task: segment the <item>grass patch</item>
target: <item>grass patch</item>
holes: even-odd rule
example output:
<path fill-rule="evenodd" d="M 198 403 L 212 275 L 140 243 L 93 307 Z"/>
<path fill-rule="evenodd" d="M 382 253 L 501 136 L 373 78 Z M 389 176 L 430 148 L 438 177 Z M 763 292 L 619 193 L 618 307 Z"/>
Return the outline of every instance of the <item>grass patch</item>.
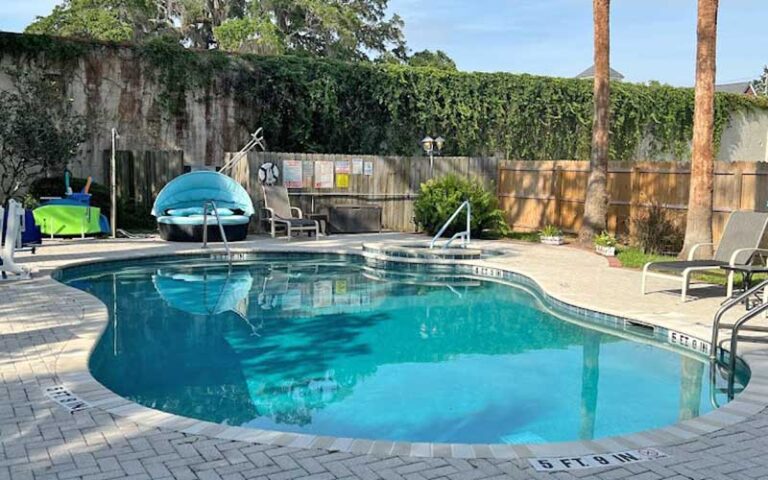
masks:
<path fill-rule="evenodd" d="M 623 268 L 640 269 L 648 262 L 665 261 L 673 261 L 678 258 L 670 255 L 648 254 L 636 247 L 622 246 L 617 253 L 617 257 Z M 714 269 L 710 272 L 698 273 L 694 273 L 691 277 L 695 280 L 718 285 L 725 285 L 727 281 L 727 276 L 725 272 Z M 758 274 L 753 276 L 753 284 L 768 278 L 768 275 L 762 274 Z M 742 278 L 737 273 L 734 284 L 736 288 L 741 288 Z"/>
<path fill-rule="evenodd" d="M 540 236 L 539 232 L 510 232 L 504 235 L 504 237 L 509 239 L 527 242 L 534 243 L 538 243 L 540 240 Z"/>
<path fill-rule="evenodd" d="M 655 254 L 650 254 L 644 253 L 641 249 L 634 247 L 622 247 L 624 246 L 618 248 L 617 258 L 623 267 L 637 269 L 642 268 L 646 263 L 654 261 L 671 261 L 676 260 L 674 256 Z"/>

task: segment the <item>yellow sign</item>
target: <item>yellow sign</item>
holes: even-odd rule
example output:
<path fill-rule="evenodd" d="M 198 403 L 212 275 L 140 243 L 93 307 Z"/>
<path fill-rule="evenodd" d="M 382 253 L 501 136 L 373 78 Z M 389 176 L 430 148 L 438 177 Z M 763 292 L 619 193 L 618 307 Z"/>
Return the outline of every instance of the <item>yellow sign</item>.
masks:
<path fill-rule="evenodd" d="M 349 174 L 347 173 L 339 173 L 337 174 L 336 175 L 336 184 L 337 188 L 349 188 Z"/>

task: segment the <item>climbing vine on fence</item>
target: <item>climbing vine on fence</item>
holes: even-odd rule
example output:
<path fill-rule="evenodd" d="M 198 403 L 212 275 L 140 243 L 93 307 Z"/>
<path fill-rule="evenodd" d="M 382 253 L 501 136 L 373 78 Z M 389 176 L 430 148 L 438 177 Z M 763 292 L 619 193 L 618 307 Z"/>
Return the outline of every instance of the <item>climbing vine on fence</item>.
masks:
<path fill-rule="evenodd" d="M 158 39 L 134 48 L 149 67 L 144 71 L 161 85 L 158 101 L 167 117 L 184 116 L 187 102 L 230 95 L 238 106 L 238 120 L 249 127 L 264 126 L 270 150 L 317 152 L 417 155 L 419 139 L 426 134 L 444 136 L 447 140 L 445 155 L 499 155 L 517 160 L 582 159 L 589 158 L 592 117 L 592 86 L 590 81 L 498 73 L 454 72 L 404 66 L 347 63 L 292 56 L 227 55 L 219 52 L 198 52 L 185 49 L 173 41 Z M 611 159 L 630 160 L 641 144 L 649 155 L 665 154 L 678 159 L 686 157 L 692 135 L 693 89 L 612 83 Z M 768 107 L 768 102 L 718 93 L 716 105 L 716 142 L 722 133 L 733 111 Z M 0 42 L 0 54 L 27 47 L 12 44 L 29 42 L 28 36 L 4 36 Z"/>

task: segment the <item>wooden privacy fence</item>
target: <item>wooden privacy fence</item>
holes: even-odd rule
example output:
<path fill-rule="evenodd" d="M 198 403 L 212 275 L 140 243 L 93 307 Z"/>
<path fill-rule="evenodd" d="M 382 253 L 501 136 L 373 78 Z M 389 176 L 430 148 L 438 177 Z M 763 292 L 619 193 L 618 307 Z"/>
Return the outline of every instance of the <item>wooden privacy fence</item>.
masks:
<path fill-rule="evenodd" d="M 568 232 L 577 232 L 581 224 L 585 193 L 589 172 L 589 161 L 500 161 L 498 177 L 498 196 L 508 222 L 515 230 L 537 230 L 548 224 L 556 225 Z M 614 162 L 609 164 L 608 188 L 610 199 L 608 227 L 611 232 L 621 235 L 632 234 L 632 218 L 638 218 L 651 204 L 659 204 L 674 217 L 680 226 L 684 226 L 689 192 L 690 163 L 660 163 L 656 162 L 624 163 Z M 715 162 L 713 231 L 715 239 L 719 238 L 729 213 L 736 210 L 766 211 L 768 196 L 768 164 L 748 162 Z"/>
<path fill-rule="evenodd" d="M 413 220 L 413 201 L 419 193 L 421 183 L 431 178 L 454 174 L 461 176 L 479 178 L 488 188 L 495 189 L 495 181 L 498 170 L 498 160 L 494 158 L 435 157 L 431 173 L 429 157 L 410 157 L 355 155 L 307 154 L 253 152 L 248 155 L 248 161 L 242 161 L 231 175 L 248 190 L 258 211 L 264 205 L 258 175 L 259 167 L 266 162 L 271 162 L 279 168 L 281 174 L 278 184 L 283 184 L 285 177 L 284 161 L 301 161 L 302 188 L 289 188 L 293 205 L 301 208 L 305 212 L 319 212 L 331 206 L 344 205 L 378 205 L 382 207 L 383 229 L 407 232 L 415 231 Z M 316 162 L 333 162 L 333 186 L 329 188 L 316 188 L 315 167 Z M 346 177 L 339 178 L 339 172 Z"/>
<path fill-rule="evenodd" d="M 183 151 L 149 151 L 121 150 L 116 152 L 116 176 L 117 196 L 120 201 L 132 203 L 138 211 L 144 211 L 148 214 L 157 195 L 164 185 L 177 176 L 183 173 Z M 111 151 L 105 150 L 103 154 L 105 185 L 109 185 Z"/>

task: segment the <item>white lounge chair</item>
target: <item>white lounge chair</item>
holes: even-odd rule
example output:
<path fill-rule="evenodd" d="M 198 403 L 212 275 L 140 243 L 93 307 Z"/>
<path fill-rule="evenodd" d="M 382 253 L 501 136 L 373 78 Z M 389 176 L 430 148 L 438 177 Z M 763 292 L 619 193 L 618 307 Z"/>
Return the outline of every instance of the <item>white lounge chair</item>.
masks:
<path fill-rule="evenodd" d="M 291 206 L 287 188 L 282 186 L 270 186 L 262 185 L 265 207 L 263 210 L 268 214 L 263 220 L 269 223 L 271 236 L 276 237 L 276 228 L 285 228 L 287 233 L 287 237 L 290 241 L 293 232 L 302 232 L 306 231 L 310 235 L 313 231 L 316 239 L 318 239 L 320 232 L 320 225 L 318 221 L 304 218 L 302 210 L 296 207 Z"/>
<path fill-rule="evenodd" d="M 11 274 L 18 278 L 29 278 L 30 274 L 29 270 L 22 267 L 15 263 L 13 258 L 17 243 L 18 238 L 21 232 L 23 209 L 19 203 L 13 200 L 9 200 L 7 222 L 5 226 L 5 234 L 2 236 L 3 228 L 4 209 L 0 206 L 0 245 L 0 276 L 4 279 L 8 279 L 8 275 Z"/>
<path fill-rule="evenodd" d="M 729 217 L 719 244 L 712 259 L 695 259 L 696 251 L 705 246 L 715 246 L 710 243 L 694 245 L 690 252 L 687 260 L 681 261 L 649 262 L 643 268 L 641 288 L 642 293 L 646 295 L 646 277 L 652 277 L 674 279 L 682 282 L 681 299 L 686 302 L 691 273 L 700 271 L 719 270 L 721 266 L 747 265 L 753 262 L 757 254 L 768 255 L 768 250 L 764 248 L 766 231 L 768 227 L 768 213 L 744 211 L 735 211 Z M 731 297 L 733 293 L 734 271 L 729 271 L 727 278 L 726 296 Z"/>

